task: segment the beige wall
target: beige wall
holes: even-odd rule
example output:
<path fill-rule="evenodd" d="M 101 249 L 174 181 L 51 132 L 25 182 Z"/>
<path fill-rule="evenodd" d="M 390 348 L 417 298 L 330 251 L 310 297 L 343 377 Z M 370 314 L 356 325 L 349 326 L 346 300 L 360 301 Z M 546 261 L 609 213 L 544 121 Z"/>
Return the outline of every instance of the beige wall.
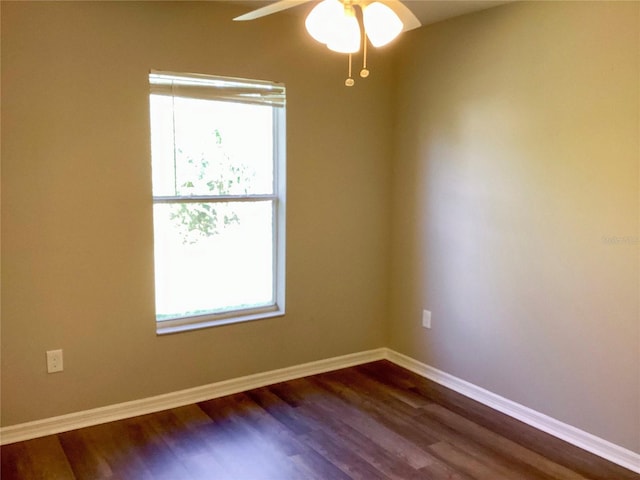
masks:
<path fill-rule="evenodd" d="M 388 300 L 388 227 L 388 132 L 390 128 L 389 65 L 382 56 L 371 61 L 372 77 L 348 91 L 343 85 L 347 60 L 308 39 L 301 24 L 281 15 L 249 23 L 234 23 L 229 20 L 246 9 L 211 2 L 2 2 L 2 425 L 8 425 L 178 390 L 234 377 L 383 346 Z M 288 194 L 287 315 L 282 318 L 157 337 L 154 321 L 150 153 L 147 74 L 150 69 L 206 73 L 284 81 L 288 89 Z M 65 372 L 48 376 L 45 370 L 45 350 L 64 348 Z"/>
<path fill-rule="evenodd" d="M 512 400 L 640 453 L 640 360 L 638 240 L 639 230 L 639 114 L 640 2 L 541 2 L 515 4 L 444 22 L 405 36 L 397 68 L 397 147 L 393 167 L 393 218 L 390 347 Z M 433 311 L 432 330 L 420 328 L 421 309 Z M 618 245 L 604 243 L 603 237 L 631 237 Z"/>

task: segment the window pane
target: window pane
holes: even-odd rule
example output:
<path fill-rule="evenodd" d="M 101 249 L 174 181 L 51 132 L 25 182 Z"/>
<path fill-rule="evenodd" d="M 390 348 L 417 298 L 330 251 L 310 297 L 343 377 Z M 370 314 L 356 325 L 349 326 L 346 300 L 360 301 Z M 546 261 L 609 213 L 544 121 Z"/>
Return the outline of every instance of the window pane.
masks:
<path fill-rule="evenodd" d="M 268 194 L 273 193 L 273 107 L 268 106 L 154 95 L 150 95 L 152 128 L 153 194 L 159 196 Z"/>
<path fill-rule="evenodd" d="M 273 201 L 254 202 L 154 204 L 156 300 L 156 312 L 158 320 L 262 306 L 274 305 L 273 263 Z"/>

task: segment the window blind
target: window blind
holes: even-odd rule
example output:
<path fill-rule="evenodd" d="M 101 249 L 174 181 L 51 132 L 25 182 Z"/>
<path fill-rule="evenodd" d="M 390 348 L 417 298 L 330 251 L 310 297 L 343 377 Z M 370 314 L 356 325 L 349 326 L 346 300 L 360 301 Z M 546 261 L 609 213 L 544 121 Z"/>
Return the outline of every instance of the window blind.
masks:
<path fill-rule="evenodd" d="M 212 76 L 184 73 L 169 73 L 151 70 L 149 77 L 151 94 L 188 98 L 205 99 L 220 101 L 231 101 L 235 102 L 276 107 L 285 107 L 285 86 L 281 83 L 235 78 L 223 78 Z"/>

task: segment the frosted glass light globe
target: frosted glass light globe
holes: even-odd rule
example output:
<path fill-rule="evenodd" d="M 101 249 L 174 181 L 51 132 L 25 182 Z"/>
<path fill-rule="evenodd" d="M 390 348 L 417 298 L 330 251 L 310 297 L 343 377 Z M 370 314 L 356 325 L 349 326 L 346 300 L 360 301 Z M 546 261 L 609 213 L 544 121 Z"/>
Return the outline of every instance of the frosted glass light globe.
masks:
<path fill-rule="evenodd" d="M 386 45 L 398 36 L 401 32 L 404 26 L 402 22 L 395 12 L 387 6 L 379 2 L 375 2 L 366 6 L 363 11 L 363 20 L 367 36 L 374 47 L 380 47 Z"/>
<path fill-rule="evenodd" d="M 323 44 L 327 44 L 333 36 L 333 32 L 339 19 L 344 15 L 344 6 L 337 0 L 323 0 L 311 10 L 305 21 L 305 25 L 308 32 L 314 39 Z"/>
<path fill-rule="evenodd" d="M 332 37 L 327 44 L 328 49 L 341 53 L 354 53 L 360 51 L 361 35 L 360 27 L 354 11 L 353 7 L 349 6 L 344 6 L 343 13 L 337 22 Z"/>

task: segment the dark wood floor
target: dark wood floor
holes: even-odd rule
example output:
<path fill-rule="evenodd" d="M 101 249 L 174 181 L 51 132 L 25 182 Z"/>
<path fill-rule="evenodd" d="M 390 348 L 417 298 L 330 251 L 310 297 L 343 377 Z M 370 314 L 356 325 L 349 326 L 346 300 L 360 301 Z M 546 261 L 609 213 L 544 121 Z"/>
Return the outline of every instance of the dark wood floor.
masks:
<path fill-rule="evenodd" d="M 4 446 L 1 450 L 1 480 L 22 479 L 241 480 L 440 479 L 455 480 L 552 479 L 639 480 L 640 476 L 569 445 L 385 361 L 283 383 L 193 405 Z"/>

